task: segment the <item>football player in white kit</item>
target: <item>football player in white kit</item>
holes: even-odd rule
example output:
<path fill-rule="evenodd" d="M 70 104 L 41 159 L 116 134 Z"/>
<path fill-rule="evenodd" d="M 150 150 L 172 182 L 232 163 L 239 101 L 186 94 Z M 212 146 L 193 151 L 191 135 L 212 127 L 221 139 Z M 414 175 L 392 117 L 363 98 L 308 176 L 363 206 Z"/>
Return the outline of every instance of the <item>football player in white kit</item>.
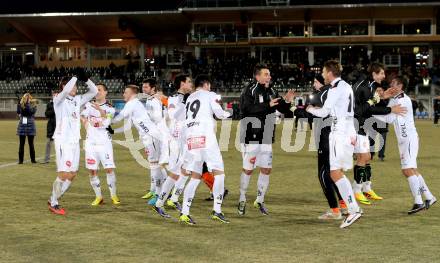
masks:
<path fill-rule="evenodd" d="M 155 125 L 151 120 L 146 109 L 142 103 L 137 97 L 139 90 L 138 86 L 134 85 L 127 85 L 124 92 L 123 97 L 126 103 L 121 111 L 113 118 L 112 123 L 116 123 L 121 121 L 125 119 L 129 121 L 134 125 L 138 132 L 141 140 L 146 148 L 151 137 L 160 141 L 169 140 L 169 135 L 166 131 L 162 130 L 160 126 Z M 125 128 L 129 128 L 127 125 Z"/>
<path fill-rule="evenodd" d="M 162 190 L 159 194 L 155 205 L 153 208 L 158 214 L 164 217 L 170 217 L 163 208 L 165 201 L 167 202 L 167 205 L 181 212 L 181 206 L 179 202 L 179 197 L 182 193 L 189 176 L 182 169 L 183 159 L 183 155 L 185 143 L 182 133 L 185 122 L 185 104 L 186 100 L 193 88 L 192 80 L 188 75 L 182 74 L 176 76 L 174 83 L 178 93 L 168 98 L 168 108 L 169 130 L 171 137 L 169 145 L 170 152 L 169 161 L 167 166 L 168 176 L 162 186 Z M 170 199 L 167 200 L 171 190 L 174 186 L 174 191 Z"/>
<path fill-rule="evenodd" d="M 84 71 L 79 71 L 78 77 L 65 77 L 61 80 L 60 87 L 60 91 L 53 99 L 54 109 L 56 116 L 56 128 L 53 136 L 54 140 L 56 155 L 57 171 L 58 175 L 53 184 L 52 194 L 49 201 L 49 209 L 53 214 L 63 215 L 67 212 L 59 206 L 58 199 L 66 192 L 77 173 L 79 165 L 80 151 L 80 147 L 79 143 L 80 137 L 80 128 L 81 124 L 80 117 L 80 107 L 91 100 L 97 93 L 97 88 L 93 82 L 89 80 Z M 89 89 L 88 92 L 82 95 L 77 95 L 77 88 L 76 84 L 77 80 L 85 81 Z"/>
<path fill-rule="evenodd" d="M 167 141 L 162 142 L 149 136 L 147 142 L 145 149 L 150 166 L 150 177 L 151 179 L 150 192 L 146 193 L 142 198 L 151 200 L 147 204 L 154 206 L 157 200 L 157 196 L 161 191 L 162 185 L 168 175 L 164 167 L 168 163 L 169 155 L 169 146 Z M 158 89 L 157 84 L 155 79 L 147 79 L 143 81 L 142 88 L 143 94 L 147 96 L 145 104 L 146 109 L 151 120 L 155 125 L 160 126 L 162 130 L 167 130 L 166 121 L 164 114 L 164 109 L 161 101 L 157 93 Z"/>
<path fill-rule="evenodd" d="M 192 176 L 184 191 L 183 201 L 181 214 L 179 221 L 192 225 L 196 222 L 190 217 L 190 209 L 197 187 L 200 182 L 202 173 L 203 163 L 206 162 L 208 168 L 214 175 L 214 183 L 213 187 L 214 203 L 211 218 L 219 221 L 223 223 L 229 223 L 222 212 L 221 207 L 223 201 L 224 187 L 224 164 L 217 140 L 215 130 L 215 121 L 213 115 L 220 119 L 224 119 L 230 117 L 230 113 L 223 110 L 217 101 L 219 96 L 215 93 L 210 91 L 211 85 L 211 81 L 207 75 L 199 75 L 195 80 L 196 91 L 189 96 L 186 102 L 186 118 L 184 134 L 187 150 L 184 154 L 184 160 L 183 169 L 191 172 Z"/>
<path fill-rule="evenodd" d="M 437 201 L 430 191 L 424 180 L 424 179 L 417 169 L 417 158 L 419 146 L 419 139 L 417 131 L 415 127 L 411 100 L 404 92 L 406 84 L 402 77 L 393 77 L 389 87 L 398 89 L 399 94 L 390 99 L 388 106 L 391 107 L 396 105 L 400 105 L 408 110 L 405 115 L 400 115 L 392 113 L 380 116 L 374 114 L 374 117 L 385 122 L 393 124 L 397 139 L 401 162 L 401 167 L 403 175 L 407 177 L 411 192 L 414 198 L 414 205 L 408 212 L 408 214 L 413 214 L 430 207 Z M 422 197 L 426 198 L 424 203 Z"/>
<path fill-rule="evenodd" d="M 343 221 L 339 228 L 348 227 L 361 217 L 362 211 L 356 202 L 350 182 L 343 172 L 353 167 L 353 159 L 352 159 L 356 137 L 356 132 L 354 126 L 353 91 L 350 85 L 341 79 L 342 66 L 336 61 L 331 60 L 324 63 L 322 76 L 324 77 L 325 83 L 332 85 L 329 90 L 327 99 L 322 108 L 318 108 L 311 106 L 307 106 L 307 111 L 314 115 L 322 118 L 330 115 L 333 120 L 331 128 L 331 132 L 329 138 L 330 160 L 330 176 L 335 183 L 342 197 L 348 208 L 348 215 Z"/>
<path fill-rule="evenodd" d="M 95 98 L 95 103 L 87 102 L 85 108 L 81 113 L 84 126 L 87 132 L 86 138 L 84 146 L 85 152 L 85 166 L 90 172 L 90 183 L 95 193 L 95 200 L 90 204 L 93 206 L 97 206 L 104 203 L 102 198 L 100 182 L 97 171 L 101 162 L 107 177 L 107 182 L 110 192 L 112 203 L 115 205 L 119 205 L 120 201 L 116 193 L 116 176 L 114 172 L 115 167 L 113 155 L 112 136 L 108 130 L 108 128 L 115 113 L 115 110 L 112 105 L 108 103 L 106 99 L 107 93 L 107 87 L 103 84 L 97 84 L 98 92 Z"/>

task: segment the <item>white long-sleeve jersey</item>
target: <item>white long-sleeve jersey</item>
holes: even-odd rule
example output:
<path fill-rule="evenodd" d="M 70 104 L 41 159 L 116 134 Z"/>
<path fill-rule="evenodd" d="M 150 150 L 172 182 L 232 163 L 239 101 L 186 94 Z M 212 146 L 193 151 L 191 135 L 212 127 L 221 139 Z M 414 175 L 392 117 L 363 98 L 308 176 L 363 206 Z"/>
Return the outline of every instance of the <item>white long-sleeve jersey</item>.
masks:
<path fill-rule="evenodd" d="M 374 115 L 374 117 L 384 122 L 391 123 L 394 125 L 394 128 L 398 142 L 400 143 L 404 142 L 408 140 L 410 136 L 418 136 L 414 121 L 413 115 L 412 104 L 411 100 L 405 93 L 401 93 L 390 99 L 388 106 L 389 107 L 395 106 L 400 104 L 401 107 L 405 107 L 407 110 L 406 114 L 402 116 L 392 113 L 385 115 Z"/>
<path fill-rule="evenodd" d="M 190 95 L 187 99 L 185 107 L 186 111 L 185 134 L 185 139 L 194 136 L 198 136 L 215 137 L 215 122 L 214 115 L 220 119 L 225 119 L 230 117 L 230 113 L 223 110 L 217 101 L 218 97 L 216 93 L 200 89 Z"/>
<path fill-rule="evenodd" d="M 114 119 L 113 117 L 112 123 L 116 123 L 124 119 L 130 120 L 134 125 L 138 131 L 140 137 L 143 138 L 148 135 L 159 140 L 163 140 L 165 135 L 167 135 L 165 131 L 160 130 L 158 126 L 154 124 L 151 120 L 146 109 L 140 100 L 135 98 L 127 102 L 124 107 Z"/>
<path fill-rule="evenodd" d="M 102 117 L 100 112 L 96 109 L 95 109 L 91 103 L 86 103 L 84 109 L 81 113 L 81 116 L 85 117 L 87 120 L 86 128 L 87 132 L 86 139 L 91 142 L 98 143 L 104 143 L 111 142 L 112 136 L 107 130 L 115 113 L 115 109 L 108 103 L 106 102 L 98 106 L 105 111 L 106 115 Z"/>
<path fill-rule="evenodd" d="M 322 108 L 310 108 L 308 111 L 315 116 L 323 118 L 329 115 L 331 116 L 333 120 L 331 128 L 333 132 L 344 134 L 351 134 L 355 133 L 354 122 L 354 111 L 353 106 L 354 98 L 353 91 L 350 85 L 340 78 L 335 79 L 331 82 L 332 88 L 329 89 L 328 93 L 327 98 Z"/>
<path fill-rule="evenodd" d="M 98 90 L 94 83 L 90 79 L 86 83 L 89 89 L 88 92 L 82 95 L 77 95 L 73 97 L 69 95 L 77 81 L 77 77 L 72 77 L 70 81 L 66 84 L 61 92 L 53 98 L 54 109 L 56 116 L 56 127 L 53 138 L 68 143 L 74 142 L 73 143 L 77 142 L 81 139 L 80 132 L 80 107 L 94 98 L 93 97 L 97 94 Z"/>
<path fill-rule="evenodd" d="M 152 122 L 158 126 L 161 131 L 165 131 L 169 134 L 168 128 L 166 124 L 165 113 L 164 111 L 162 102 L 155 96 L 149 96 L 146 101 L 145 104 L 146 109 L 150 118 Z"/>
<path fill-rule="evenodd" d="M 180 140 L 182 136 L 182 130 L 185 124 L 185 104 L 183 103 L 184 95 L 185 94 L 179 93 L 176 94 L 168 98 L 168 110 L 169 126 L 169 130 L 172 137 L 176 140 Z"/>

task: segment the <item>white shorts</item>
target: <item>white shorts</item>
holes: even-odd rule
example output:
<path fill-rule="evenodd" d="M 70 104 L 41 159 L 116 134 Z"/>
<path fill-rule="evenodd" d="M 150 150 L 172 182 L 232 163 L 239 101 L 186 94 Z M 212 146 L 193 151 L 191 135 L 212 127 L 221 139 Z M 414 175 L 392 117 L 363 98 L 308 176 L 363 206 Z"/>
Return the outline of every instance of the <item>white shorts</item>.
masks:
<path fill-rule="evenodd" d="M 272 161 L 273 155 L 272 148 L 272 144 L 241 144 L 241 148 L 243 163 L 243 169 L 248 170 L 254 170 L 257 166 L 261 168 L 272 168 Z"/>
<path fill-rule="evenodd" d="M 357 134 L 356 139 L 356 144 L 354 148 L 354 153 L 370 153 L 370 144 L 368 135 L 361 135 Z"/>
<path fill-rule="evenodd" d="M 330 170 L 337 170 L 341 169 L 345 171 L 353 168 L 353 156 L 355 140 L 355 135 L 353 137 L 336 133 L 330 133 L 329 140 L 330 162 Z"/>
<path fill-rule="evenodd" d="M 186 150 L 184 150 L 184 158 L 183 169 L 189 171 L 197 173 L 202 174 L 203 167 L 203 163 L 206 162 L 209 171 L 216 170 L 220 171 L 224 171 L 224 165 L 220 149 L 215 138 L 208 143 L 203 140 L 202 144 L 198 142 L 196 147 L 191 147 L 190 145 L 189 138 L 187 141 L 187 145 L 185 145 Z M 200 136 L 196 138 L 201 138 Z"/>
<path fill-rule="evenodd" d="M 169 144 L 168 142 L 164 142 L 151 137 L 152 136 L 146 136 L 142 138 L 141 138 L 143 144 L 145 148 L 145 152 L 147 156 L 147 160 L 151 163 L 152 162 L 156 162 L 160 164 L 167 164 L 169 161 L 169 155 L 170 157 L 169 148 Z"/>
<path fill-rule="evenodd" d="M 56 156 L 57 172 L 77 172 L 79 167 L 80 151 L 80 146 L 79 142 L 73 143 L 69 143 L 63 142 L 56 138 L 54 142 Z"/>
<path fill-rule="evenodd" d="M 401 160 L 401 168 L 404 169 L 414 168 L 415 170 L 417 167 L 417 160 L 419 144 L 419 140 L 418 136 L 410 136 L 407 140 L 403 142 L 399 142 L 398 146 Z"/>
<path fill-rule="evenodd" d="M 114 163 L 112 142 L 107 142 L 103 144 L 99 144 L 91 142 L 87 142 L 87 139 L 84 144 L 85 154 L 85 165 L 87 169 L 92 170 L 99 170 L 99 165 L 101 162 L 104 169 L 112 169 L 116 168 Z"/>
<path fill-rule="evenodd" d="M 183 163 L 183 147 L 180 141 L 172 139 L 169 144 L 170 152 L 169 161 L 167 166 L 167 170 L 172 173 L 176 175 L 180 175 L 181 174 L 181 170 Z"/>

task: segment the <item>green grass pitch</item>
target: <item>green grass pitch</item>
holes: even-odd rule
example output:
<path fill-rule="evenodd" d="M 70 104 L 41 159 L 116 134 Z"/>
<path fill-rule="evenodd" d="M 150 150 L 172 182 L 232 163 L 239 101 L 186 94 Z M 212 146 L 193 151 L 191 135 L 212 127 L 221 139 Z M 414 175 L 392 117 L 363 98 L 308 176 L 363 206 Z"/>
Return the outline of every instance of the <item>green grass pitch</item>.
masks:
<path fill-rule="evenodd" d="M 84 152 L 81 153 L 80 173 L 60 203 L 69 211 L 66 217 L 56 216 L 48 211 L 46 203 L 55 177 L 55 166 L 53 159 L 49 165 L 26 163 L 22 165 L 11 164 L 17 161 L 18 139 L 16 135 L 16 121 L 0 121 L 0 262 L 271 262 L 430 262 L 439 261 L 440 205 L 412 216 L 405 214 L 412 204 L 412 199 L 406 179 L 401 174 L 396 141 L 392 128 L 389 134 L 385 162 L 373 161 L 373 188 L 385 199 L 363 207 L 365 214 L 356 224 L 345 230 L 338 229 L 340 221 L 320 221 L 316 218 L 326 210 L 327 206 L 316 175 L 316 152 L 307 151 L 308 146 L 300 152 L 288 153 L 282 151 L 279 142 L 283 125 L 277 127 L 277 142 L 274 146 L 273 172 L 266 202 L 271 214 L 265 218 L 250 206 L 256 196 L 256 172 L 249 188 L 247 213 L 245 217 L 240 217 L 236 214 L 241 158 L 231 142 L 229 151 L 223 152 L 226 174 L 226 187 L 231 191 L 224 203 L 224 212 L 231 222 L 228 226 L 209 220 L 212 203 L 203 200 L 208 194 L 207 188 L 201 183 L 193 203 L 192 214 L 199 225 L 192 227 L 179 224 L 172 220 L 164 220 L 152 212 L 140 197 L 148 186 L 147 170 L 134 161 L 126 148 L 115 144 L 115 154 L 118 191 L 122 204 L 119 208 L 112 207 L 104 175 L 101 179 L 105 205 L 98 207 L 89 206 L 94 197 L 84 165 Z M 434 195 L 439 197 L 440 181 L 440 130 L 427 121 L 418 121 L 417 126 L 421 141 L 418 162 L 420 170 Z M 42 157 L 45 144 L 45 121 L 38 121 L 36 144 L 37 157 Z M 177 219 L 177 213 L 169 210 L 173 217 Z M 235 136 L 236 122 L 231 132 Z M 347 175 L 352 179 L 352 170 Z M 27 148 L 24 159 L 28 159 Z"/>

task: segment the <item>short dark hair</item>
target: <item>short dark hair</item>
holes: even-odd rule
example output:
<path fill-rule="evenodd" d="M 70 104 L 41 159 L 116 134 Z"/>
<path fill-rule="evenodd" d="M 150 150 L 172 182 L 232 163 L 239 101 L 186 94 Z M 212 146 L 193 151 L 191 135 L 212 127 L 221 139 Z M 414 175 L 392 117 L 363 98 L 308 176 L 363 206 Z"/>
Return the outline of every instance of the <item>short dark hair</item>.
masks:
<path fill-rule="evenodd" d="M 325 62 L 323 67 L 327 69 L 327 71 L 332 72 L 333 76 L 336 77 L 340 77 L 343 69 L 339 61 L 333 60 L 329 60 Z"/>
<path fill-rule="evenodd" d="M 190 77 L 189 74 L 180 74 L 176 76 L 174 81 L 174 85 L 176 89 L 176 90 L 180 89 L 181 82 L 186 82 L 186 79 Z"/>
<path fill-rule="evenodd" d="M 259 73 L 260 75 L 261 70 L 265 69 L 269 69 L 269 67 L 265 64 L 260 63 L 256 65 L 255 64 L 254 71 L 254 76 L 258 75 Z"/>
<path fill-rule="evenodd" d="M 108 90 L 107 86 L 103 83 L 97 83 L 96 86 L 102 86 L 103 87 L 105 91 L 109 91 Z"/>
<path fill-rule="evenodd" d="M 398 84 L 402 84 L 402 89 L 405 90 L 406 90 L 407 86 L 407 82 L 405 78 L 402 76 L 396 76 L 398 75 L 394 76 L 391 79 L 391 81 L 395 80 Z"/>
<path fill-rule="evenodd" d="M 57 92 L 59 93 L 63 90 L 65 85 L 70 81 L 72 77 L 68 76 L 65 76 L 61 78 Z"/>
<path fill-rule="evenodd" d="M 368 72 L 371 76 L 373 72 L 377 74 L 382 70 L 386 69 L 385 68 L 383 64 L 382 63 L 374 62 L 370 64 L 368 68 Z"/>
<path fill-rule="evenodd" d="M 135 85 L 131 84 L 130 84 L 126 86 L 126 90 L 127 88 L 129 89 L 136 94 L 138 94 L 139 90 L 139 87 Z"/>
<path fill-rule="evenodd" d="M 149 84 L 150 87 L 155 89 L 157 92 L 159 89 L 159 87 L 158 87 L 156 79 L 152 78 L 147 78 L 149 79 L 144 79 L 142 82 L 142 84 Z"/>
<path fill-rule="evenodd" d="M 195 79 L 195 87 L 202 87 L 205 83 L 209 83 L 210 85 L 211 81 L 211 80 L 209 76 L 205 74 L 202 74 L 198 75 Z"/>

